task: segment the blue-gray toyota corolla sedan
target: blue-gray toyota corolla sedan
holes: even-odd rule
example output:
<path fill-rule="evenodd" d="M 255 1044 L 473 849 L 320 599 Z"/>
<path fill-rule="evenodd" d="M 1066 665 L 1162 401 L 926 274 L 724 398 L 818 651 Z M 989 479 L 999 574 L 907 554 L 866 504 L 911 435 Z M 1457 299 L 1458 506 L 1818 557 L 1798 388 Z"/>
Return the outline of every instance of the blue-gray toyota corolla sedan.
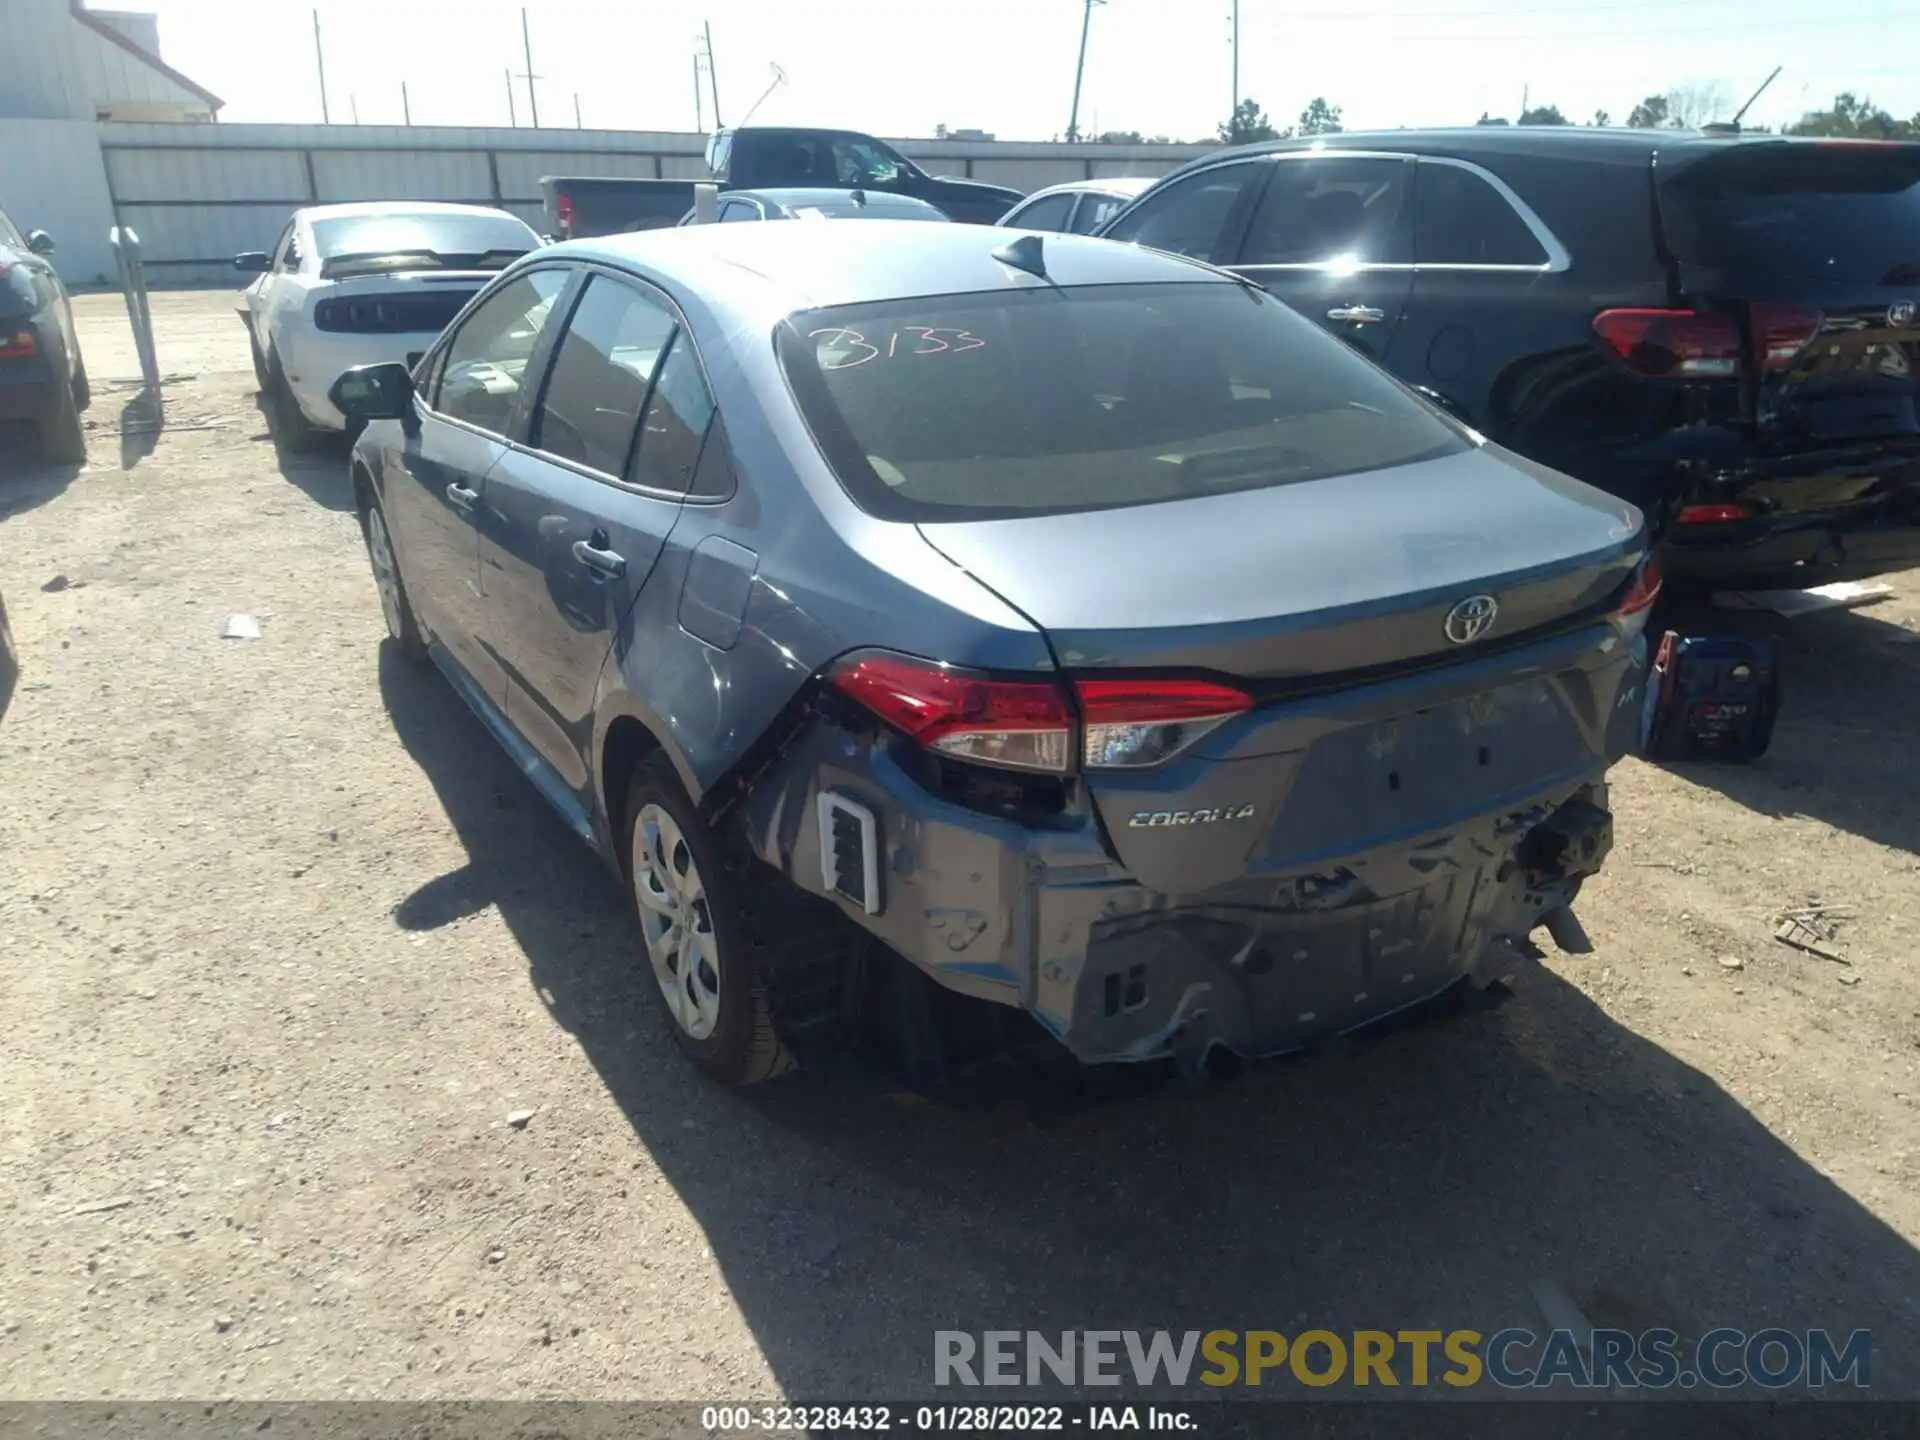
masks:
<path fill-rule="evenodd" d="M 1535 929 L 1578 947 L 1571 901 L 1612 843 L 1605 774 L 1635 733 L 1648 612 L 1658 588 L 1636 510 L 1487 443 L 1248 282 L 1177 257 L 1080 237 L 880 220 L 862 225 L 701 226 L 561 244 L 517 262 L 469 304 L 418 366 L 353 370 L 335 388 L 342 410 L 370 422 L 351 459 L 360 514 L 393 643 L 439 668 L 545 795 L 631 889 L 644 957 L 680 1045 L 714 1076 L 745 1083 L 784 1069 L 792 1039 L 881 989 L 922 1016 L 1026 1014 L 1085 1062 L 1273 1054 L 1364 1024 L 1530 952 Z M 979 1032 L 941 1020 L 921 1036 Z"/>

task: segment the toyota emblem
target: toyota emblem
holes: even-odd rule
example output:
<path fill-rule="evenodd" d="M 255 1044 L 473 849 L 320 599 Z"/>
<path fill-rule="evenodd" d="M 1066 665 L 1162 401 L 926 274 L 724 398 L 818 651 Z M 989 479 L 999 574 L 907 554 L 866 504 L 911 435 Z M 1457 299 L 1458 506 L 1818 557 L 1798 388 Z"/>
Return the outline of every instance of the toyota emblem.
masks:
<path fill-rule="evenodd" d="M 1911 300 L 1901 300 L 1890 305 L 1887 311 L 1887 320 L 1890 326 L 1904 326 L 1912 324 L 1916 317 L 1916 303 Z"/>
<path fill-rule="evenodd" d="M 1491 627 L 1498 613 L 1498 602 L 1492 595 L 1476 594 L 1462 599 L 1451 608 L 1444 621 L 1444 632 L 1448 640 L 1454 644 L 1465 645 L 1479 638 Z"/>

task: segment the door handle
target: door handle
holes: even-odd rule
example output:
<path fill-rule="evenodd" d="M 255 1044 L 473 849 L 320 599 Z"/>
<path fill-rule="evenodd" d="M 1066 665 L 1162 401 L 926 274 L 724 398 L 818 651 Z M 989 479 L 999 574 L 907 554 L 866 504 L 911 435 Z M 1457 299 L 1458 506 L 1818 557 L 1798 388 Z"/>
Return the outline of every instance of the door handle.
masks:
<path fill-rule="evenodd" d="M 627 562 L 623 556 L 605 547 L 606 539 L 603 532 L 596 532 L 593 539 L 602 543 L 598 545 L 585 540 L 573 542 L 572 553 L 578 562 L 601 575 L 616 579 L 624 577 Z"/>
<path fill-rule="evenodd" d="M 445 494 L 449 503 L 461 511 L 470 511 L 479 498 L 479 491 L 464 486 L 457 482 L 452 482 L 446 487 Z"/>
<path fill-rule="evenodd" d="M 1327 318 L 1331 321 L 1356 324 L 1369 324 L 1384 321 L 1386 317 L 1384 310 L 1375 307 L 1355 305 L 1333 307 L 1327 311 Z"/>

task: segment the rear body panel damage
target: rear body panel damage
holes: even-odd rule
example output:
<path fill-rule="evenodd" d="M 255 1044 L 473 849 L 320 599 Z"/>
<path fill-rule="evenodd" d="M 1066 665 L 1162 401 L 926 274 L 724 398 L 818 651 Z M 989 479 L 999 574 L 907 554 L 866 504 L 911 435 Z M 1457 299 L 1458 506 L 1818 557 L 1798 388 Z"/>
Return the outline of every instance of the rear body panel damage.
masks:
<path fill-rule="evenodd" d="M 1605 641 L 1594 627 L 1501 656 L 1500 673 L 1463 695 L 1458 672 L 1263 708 L 1247 721 L 1266 742 L 1292 733 L 1290 763 L 1246 765 L 1260 793 L 1207 793 L 1204 817 L 1160 823 L 1150 795 L 1120 808 L 1105 794 L 1096 806 L 1074 781 L 1055 794 L 995 795 L 948 789 L 912 748 L 825 705 L 740 799 L 733 812 L 754 851 L 805 890 L 829 896 L 875 937 L 949 990 L 1024 1009 L 1085 1062 L 1198 1059 L 1217 1044 L 1247 1057 L 1282 1053 L 1379 1019 L 1528 949 L 1525 937 L 1568 906 L 1612 845 L 1604 772 L 1628 747 L 1638 715 L 1643 644 Z M 822 822 L 822 795 L 836 820 L 847 802 L 873 817 L 869 833 Z M 1237 767 L 1214 759 L 1205 772 L 1226 779 Z M 842 846 L 876 845 L 871 865 Z"/>

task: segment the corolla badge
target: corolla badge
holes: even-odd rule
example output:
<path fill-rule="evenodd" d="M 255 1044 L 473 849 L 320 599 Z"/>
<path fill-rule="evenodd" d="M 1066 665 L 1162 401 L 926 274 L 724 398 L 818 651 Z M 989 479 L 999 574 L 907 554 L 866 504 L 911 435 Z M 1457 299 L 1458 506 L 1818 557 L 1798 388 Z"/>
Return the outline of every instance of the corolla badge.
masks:
<path fill-rule="evenodd" d="M 1887 313 L 1887 322 L 1893 326 L 1903 326 L 1912 324 L 1920 311 L 1913 300 L 1901 300 L 1890 304 Z"/>
<path fill-rule="evenodd" d="M 1447 614 L 1443 628 L 1447 639 L 1454 644 L 1465 645 L 1477 639 L 1491 627 L 1498 613 L 1499 605 L 1493 595 L 1477 594 L 1466 597 L 1455 604 Z"/>

